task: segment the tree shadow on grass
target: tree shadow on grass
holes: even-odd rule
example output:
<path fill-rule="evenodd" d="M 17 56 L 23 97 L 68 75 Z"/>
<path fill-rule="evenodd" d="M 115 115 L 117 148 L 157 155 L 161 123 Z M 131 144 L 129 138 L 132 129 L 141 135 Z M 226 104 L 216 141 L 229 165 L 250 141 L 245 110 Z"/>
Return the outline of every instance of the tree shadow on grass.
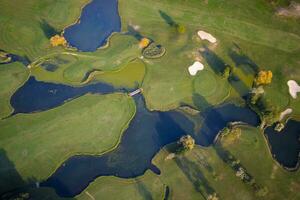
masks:
<path fill-rule="evenodd" d="M 248 74 L 249 73 L 253 73 L 257 74 L 259 72 L 259 68 L 257 64 L 251 59 L 246 55 L 242 53 L 242 51 L 240 47 L 235 43 L 234 42 L 234 47 L 229 50 L 228 54 L 229 56 L 233 61 L 237 67 L 241 67 L 244 73 Z M 249 66 L 251 70 L 251 71 L 244 67 L 241 66 L 245 66 L 243 65 Z"/>
<path fill-rule="evenodd" d="M 148 200 L 153 200 L 152 194 L 151 193 L 147 188 L 143 182 L 139 180 L 135 180 L 137 181 L 136 183 L 137 189 L 140 194 L 143 198 L 143 199 Z"/>
<path fill-rule="evenodd" d="M 159 13 L 162 18 L 169 26 L 173 27 L 177 27 L 178 25 L 173 19 L 173 18 L 163 11 L 161 10 L 159 10 Z"/>
<path fill-rule="evenodd" d="M 131 25 L 127 25 L 127 30 L 129 31 L 125 34 L 133 36 L 135 38 L 139 41 L 143 38 L 143 35 Z"/>
<path fill-rule="evenodd" d="M 204 46 L 204 50 L 202 51 L 200 51 L 200 53 L 206 61 L 216 74 L 221 75 L 222 75 L 227 66 L 227 64 L 218 56 L 206 46 Z"/>
<path fill-rule="evenodd" d="M 59 32 L 61 31 L 59 31 L 50 25 L 46 20 L 42 19 L 39 24 L 40 24 L 41 29 L 42 29 L 45 36 L 49 39 L 53 36 L 61 33 Z"/>
<path fill-rule="evenodd" d="M 222 75 L 227 67 L 229 67 L 229 65 L 228 65 L 216 54 L 207 47 L 205 46 L 203 51 L 200 52 L 201 54 L 208 64 L 213 70 L 217 75 L 222 76 Z M 241 98 L 246 99 L 247 99 L 249 93 L 251 89 L 251 87 L 247 86 L 237 75 L 231 72 L 230 76 L 228 77 L 228 81 L 231 85 L 234 90 L 238 93 Z"/>
<path fill-rule="evenodd" d="M 23 179 L 16 169 L 14 163 L 9 159 L 5 150 L 4 149 L 0 149 L 0 199 L 5 200 L 20 199 L 24 200 L 35 199 L 43 199 L 51 197 L 53 199 L 60 199 L 59 195 L 58 197 L 54 192 L 47 192 L 47 194 L 42 190 L 37 189 L 37 179 L 33 178 L 29 178 L 26 180 Z M 72 200 L 72 198 L 69 199 Z"/>
<path fill-rule="evenodd" d="M 179 158 L 175 158 L 175 161 L 178 166 L 189 180 L 193 185 L 196 191 L 198 191 L 204 199 L 207 199 L 208 195 L 212 194 L 216 193 L 215 192 L 214 188 L 210 185 L 208 181 L 205 177 L 201 170 L 199 168 L 194 162 L 190 160 L 185 157 L 181 157 Z"/>

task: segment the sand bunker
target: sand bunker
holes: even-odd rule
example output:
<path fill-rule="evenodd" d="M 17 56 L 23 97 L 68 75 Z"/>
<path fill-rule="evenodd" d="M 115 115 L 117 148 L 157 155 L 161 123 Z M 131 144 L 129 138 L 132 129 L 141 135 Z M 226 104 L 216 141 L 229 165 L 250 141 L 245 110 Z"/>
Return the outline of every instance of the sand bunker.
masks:
<path fill-rule="evenodd" d="M 295 99 L 297 98 L 297 93 L 300 92 L 300 87 L 297 82 L 293 80 L 289 80 L 287 83 L 287 84 L 289 87 L 289 92 L 291 96 Z"/>
<path fill-rule="evenodd" d="M 210 34 L 204 31 L 198 31 L 198 35 L 202 40 L 206 40 L 210 42 L 211 43 L 216 43 L 217 41 L 215 37 L 214 37 Z"/>
<path fill-rule="evenodd" d="M 204 69 L 204 65 L 198 61 L 195 61 L 193 65 L 189 66 L 188 70 L 190 74 L 190 75 L 194 76 L 196 75 L 198 71 L 200 71 Z"/>
<path fill-rule="evenodd" d="M 287 108 L 285 111 L 281 112 L 279 119 L 280 121 L 284 119 L 286 115 L 287 115 L 291 114 L 293 110 L 291 108 Z"/>

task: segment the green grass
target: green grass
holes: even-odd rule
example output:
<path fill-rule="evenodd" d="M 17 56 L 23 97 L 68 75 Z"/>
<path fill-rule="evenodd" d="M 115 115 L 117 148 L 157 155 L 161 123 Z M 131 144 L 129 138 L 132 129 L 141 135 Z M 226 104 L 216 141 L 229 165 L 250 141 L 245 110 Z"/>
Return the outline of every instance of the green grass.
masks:
<path fill-rule="evenodd" d="M 205 98 L 208 103 L 212 105 L 216 105 L 223 101 L 229 94 L 230 90 L 230 86 L 227 80 L 228 79 L 224 79 L 212 72 L 207 70 L 203 70 L 198 74 L 194 81 L 194 93 L 200 95 Z"/>
<path fill-rule="evenodd" d="M 246 127 L 242 127 L 242 135 L 239 140 L 232 144 L 226 142 L 226 138 L 221 141 L 222 146 L 238 159 L 239 159 L 241 163 L 247 170 L 255 179 L 258 184 L 267 187 L 269 191 L 265 199 L 288 199 L 295 200 L 300 198 L 300 194 L 295 191 L 298 191 L 300 186 L 300 175 L 299 170 L 295 172 L 289 172 L 285 170 L 274 161 L 272 157 L 268 146 L 263 135 L 259 129 L 245 126 Z"/>
<path fill-rule="evenodd" d="M 11 162 L 7 162 L 5 159 L 1 159 L 0 180 L 1 191 L 6 191 L 14 187 L 20 185 L 9 178 L 17 172 L 26 181 L 31 178 L 38 180 L 42 180 L 46 178 L 65 160 L 71 156 L 77 154 L 99 154 L 112 149 L 118 144 L 122 133 L 135 113 L 135 107 L 134 102 L 131 98 L 124 94 L 98 95 L 92 95 L 88 94 L 54 109 L 44 112 L 29 114 L 19 114 L 7 119 L 0 121 L 0 127 L 1 131 L 0 138 L 0 148 L 5 156 L 1 154 L 1 158 L 8 158 Z M 12 162 L 13 166 L 7 165 Z"/>
<path fill-rule="evenodd" d="M 52 29 L 58 31 L 62 31 L 64 27 L 76 21 L 81 11 L 81 7 L 89 0 L 76 0 L 72 1 L 65 0 L 59 1 L 47 0 L 43 1 L 35 0 L 30 0 L 25 2 L 21 0 L 12 1 L 6 0 L 0 0 L 0 45 L 2 49 L 8 52 L 23 56 L 27 56 L 30 60 L 34 60 L 43 55 L 50 53 L 50 52 L 61 51 L 61 48 L 50 48 L 49 37 L 51 37 Z"/>
<path fill-rule="evenodd" d="M 132 88 L 140 86 L 142 84 L 146 69 L 145 65 L 141 60 L 137 59 L 137 60 L 132 61 L 127 64 L 119 69 L 120 70 L 113 71 L 101 72 L 95 72 L 94 78 L 93 80 L 109 83 L 120 87 L 125 87 Z"/>
<path fill-rule="evenodd" d="M 206 199 L 208 194 L 216 192 L 221 199 L 274 199 L 289 199 L 294 200 L 299 199 L 299 193 L 297 193 L 300 185 L 299 172 L 289 172 L 280 167 L 273 159 L 271 155 L 263 134 L 257 128 L 246 126 L 240 126 L 242 134 L 239 138 L 233 142 L 230 138 L 222 138 L 218 143 L 211 147 L 205 148 L 197 146 L 194 149 L 183 156 L 178 156 L 174 159 L 170 160 L 165 160 L 172 145 L 170 145 L 156 155 L 153 161 L 160 169 L 162 173 L 160 178 L 162 182 L 170 187 L 170 199 Z M 243 166 L 253 177 L 258 185 L 268 189 L 268 194 L 263 197 L 258 197 L 251 186 L 243 182 L 235 175 L 235 171 L 226 163 L 222 160 L 218 153 L 221 146 L 225 150 L 238 159 Z"/>
<path fill-rule="evenodd" d="M 0 70 L 0 119 L 8 116 L 12 111 L 13 110 L 10 104 L 10 99 L 11 97 L 18 87 L 20 87 L 27 79 L 29 72 L 22 64 L 18 63 L 13 63 L 9 64 L 1 65 Z"/>
<path fill-rule="evenodd" d="M 61 83 L 65 83 L 75 85 L 79 85 L 85 77 L 86 73 L 92 70 L 96 70 L 111 71 L 118 70 L 121 66 L 126 64 L 140 55 L 140 50 L 138 47 L 138 42 L 133 37 L 124 35 L 118 35 L 114 34 L 110 39 L 109 46 L 105 48 L 92 53 L 70 52 L 72 51 L 61 53 L 51 54 L 40 60 L 36 66 L 32 70 L 32 74 L 38 78 L 36 79 L 47 81 L 52 81 Z M 39 65 L 46 61 L 56 63 L 61 60 L 67 61 L 58 65 L 58 69 L 54 72 L 48 71 Z"/>
<path fill-rule="evenodd" d="M 96 199 L 116 199 L 125 200 L 129 199 L 136 200 L 141 199 L 139 200 L 148 199 L 163 199 L 165 187 L 161 180 L 159 176 L 155 175 L 152 171 L 147 171 L 144 175 L 135 179 L 122 179 L 114 177 L 102 177 L 97 179 L 79 195 L 75 197 L 80 200 L 87 200 L 91 198 L 86 194 L 88 193 Z"/>

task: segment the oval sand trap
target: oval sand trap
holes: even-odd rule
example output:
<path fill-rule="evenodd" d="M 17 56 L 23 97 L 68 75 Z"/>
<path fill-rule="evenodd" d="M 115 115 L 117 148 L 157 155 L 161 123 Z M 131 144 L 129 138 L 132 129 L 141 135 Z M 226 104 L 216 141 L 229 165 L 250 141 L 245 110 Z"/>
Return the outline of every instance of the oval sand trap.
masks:
<path fill-rule="evenodd" d="M 216 43 L 217 41 L 215 37 L 214 37 L 210 34 L 204 31 L 200 31 L 202 30 L 198 31 L 198 35 L 202 40 L 206 40 L 210 42 L 211 43 Z"/>
<path fill-rule="evenodd" d="M 287 83 L 287 84 L 289 87 L 289 92 L 291 96 L 295 99 L 297 98 L 297 93 L 300 92 L 300 87 L 297 82 L 293 80 L 289 80 Z"/>
<path fill-rule="evenodd" d="M 285 117 L 286 116 L 292 113 L 293 110 L 291 108 L 287 108 L 286 110 L 280 113 L 279 121 L 280 119 L 280 121 L 284 119 Z"/>
<path fill-rule="evenodd" d="M 195 61 L 193 65 L 189 66 L 188 70 L 190 74 L 190 75 L 194 76 L 196 75 L 198 71 L 200 71 L 204 69 L 204 65 L 198 61 Z"/>

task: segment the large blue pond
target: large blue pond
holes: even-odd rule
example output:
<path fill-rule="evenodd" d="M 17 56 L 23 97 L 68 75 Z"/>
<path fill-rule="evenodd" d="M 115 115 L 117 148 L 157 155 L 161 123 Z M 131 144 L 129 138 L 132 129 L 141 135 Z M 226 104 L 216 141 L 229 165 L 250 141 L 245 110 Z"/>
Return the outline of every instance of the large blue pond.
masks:
<path fill-rule="evenodd" d="M 75 24 L 69 27 L 64 30 L 64 36 L 70 45 L 82 51 L 94 51 L 98 48 L 102 46 L 106 43 L 108 37 L 114 32 L 120 32 L 121 28 L 121 22 L 120 17 L 118 13 L 118 0 L 92 0 L 92 2 L 86 5 L 83 9 L 79 21 Z"/>
<path fill-rule="evenodd" d="M 278 132 L 274 130 L 275 126 L 269 127 L 265 130 L 266 135 L 270 145 L 272 154 L 279 163 L 286 167 L 291 168 L 295 168 L 297 165 L 299 161 L 300 157 L 299 152 L 300 154 L 300 122 L 298 121 L 293 120 L 289 120 L 286 125 L 284 129 L 280 132 Z"/>

